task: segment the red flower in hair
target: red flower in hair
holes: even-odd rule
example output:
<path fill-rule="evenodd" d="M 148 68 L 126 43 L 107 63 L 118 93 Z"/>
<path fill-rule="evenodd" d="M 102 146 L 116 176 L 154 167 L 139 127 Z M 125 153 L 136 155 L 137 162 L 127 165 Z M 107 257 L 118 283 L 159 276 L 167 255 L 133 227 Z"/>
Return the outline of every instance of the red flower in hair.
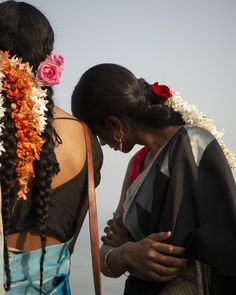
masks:
<path fill-rule="evenodd" d="M 151 86 L 151 90 L 155 95 L 156 97 L 160 99 L 165 101 L 169 99 L 171 96 L 172 98 L 172 94 L 168 86 L 164 85 L 160 85 L 158 84 L 160 83 L 156 82 Z"/>

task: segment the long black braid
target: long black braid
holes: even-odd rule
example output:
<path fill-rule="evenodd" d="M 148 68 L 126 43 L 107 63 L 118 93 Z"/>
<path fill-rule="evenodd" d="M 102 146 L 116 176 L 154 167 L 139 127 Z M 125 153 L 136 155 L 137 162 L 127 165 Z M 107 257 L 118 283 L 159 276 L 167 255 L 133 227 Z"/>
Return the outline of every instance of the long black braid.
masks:
<path fill-rule="evenodd" d="M 52 125 L 53 117 L 53 110 L 54 104 L 52 98 L 52 91 L 49 87 L 48 91 L 47 116 L 48 120 L 44 136 L 43 136 L 46 140 L 43 146 L 41 154 L 40 160 L 35 163 L 35 184 L 37 191 L 37 197 L 36 201 L 37 205 L 38 223 L 42 247 L 42 252 L 40 262 L 40 295 L 42 291 L 43 281 L 43 266 L 46 249 L 45 251 L 47 241 L 46 236 L 46 223 L 48 211 L 48 205 L 50 198 L 52 194 L 51 186 L 52 178 L 59 170 L 56 160 L 54 150 L 56 142 L 55 130 Z"/>
<path fill-rule="evenodd" d="M 35 192 L 37 192 L 36 198 L 38 219 L 38 226 L 42 247 L 42 252 L 40 262 L 40 294 L 42 293 L 43 279 L 43 266 L 46 250 L 45 250 L 47 241 L 46 236 L 46 223 L 48 207 L 48 203 L 52 194 L 51 187 L 52 178 L 59 170 L 54 151 L 56 142 L 55 139 L 56 137 L 55 130 L 52 125 L 53 117 L 53 110 L 54 104 L 52 98 L 53 93 L 51 88 L 48 88 L 47 102 L 47 125 L 43 137 L 45 140 L 42 150 L 40 160 L 35 163 L 35 180 L 33 180 L 33 184 L 36 189 Z M 2 210 L 4 230 L 4 265 L 7 279 L 5 288 L 8 290 L 10 289 L 11 280 L 9 262 L 9 257 L 6 240 L 6 236 L 9 232 L 9 222 L 11 215 L 12 208 L 13 208 L 16 201 L 16 197 L 12 195 L 12 190 L 14 187 L 16 176 L 15 169 L 16 171 L 16 163 L 15 159 L 17 140 L 15 136 L 15 126 L 13 121 L 11 118 L 11 109 L 9 101 L 6 100 L 3 106 L 7 108 L 2 122 L 5 126 L 3 133 L 2 138 L 6 152 L 2 153 L 1 160 L 2 165 L 0 168 L 0 175 L 2 187 Z"/>
<path fill-rule="evenodd" d="M 15 55 L 23 59 L 23 62 L 29 62 L 35 73 L 40 62 L 44 60 L 50 53 L 53 48 L 54 38 L 54 33 L 50 24 L 45 16 L 37 9 L 33 6 L 24 2 L 6 1 L 0 3 L 0 50 L 9 51 L 11 56 Z M 47 98 L 48 101 L 47 124 L 43 137 L 45 142 L 42 148 L 41 157 L 39 161 L 35 162 L 35 177 L 32 181 L 32 186 L 35 193 L 33 196 L 36 200 L 36 208 L 38 216 L 38 229 L 41 240 L 42 248 L 42 253 L 40 263 L 40 294 L 42 293 L 43 281 L 43 267 L 47 241 L 46 236 L 46 223 L 48 207 L 48 202 L 52 193 L 50 189 L 52 178 L 58 171 L 58 168 L 54 151 L 56 138 L 55 130 L 52 125 L 53 117 L 53 112 L 52 89 L 48 87 Z M 1 160 L 2 165 L 0 168 L 0 178 L 2 189 L 2 209 L 4 233 L 4 237 L 9 233 L 9 223 L 11 216 L 11 211 L 16 201 L 16 193 L 18 189 L 15 182 L 16 178 L 16 150 L 17 140 L 15 136 L 15 128 L 14 123 L 11 118 L 11 110 L 9 102 L 5 101 L 3 106 L 7 109 L 3 119 L 0 123 L 4 123 L 5 128 L 1 139 L 6 152 L 2 153 Z M 4 238 L 4 264 L 6 276 L 6 290 L 10 289 L 11 281 L 8 250 L 6 239 Z"/>
<path fill-rule="evenodd" d="M 10 288 L 11 281 L 9 263 L 9 258 L 6 239 L 6 236 L 8 233 L 10 217 L 11 203 L 12 201 L 14 204 L 14 197 L 11 201 L 10 196 L 11 190 L 14 185 L 14 183 L 16 176 L 16 163 L 15 159 L 16 149 L 17 140 L 15 136 L 15 126 L 13 121 L 11 118 L 11 109 L 9 101 L 6 100 L 3 105 L 6 109 L 4 119 L 3 117 L 2 122 L 5 127 L 3 131 L 2 139 L 4 143 L 5 152 L 2 153 L 1 160 L 0 175 L 2 190 L 2 215 L 3 219 L 4 241 L 4 266 L 7 280 L 6 283 L 6 291 Z"/>

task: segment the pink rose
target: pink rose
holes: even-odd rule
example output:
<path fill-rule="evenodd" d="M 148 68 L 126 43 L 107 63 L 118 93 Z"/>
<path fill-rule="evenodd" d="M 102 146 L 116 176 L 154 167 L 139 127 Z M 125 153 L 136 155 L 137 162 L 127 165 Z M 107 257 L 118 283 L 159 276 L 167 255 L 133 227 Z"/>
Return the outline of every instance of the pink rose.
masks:
<path fill-rule="evenodd" d="M 43 82 L 45 86 L 53 86 L 51 85 L 59 84 L 60 80 L 60 77 L 64 68 L 63 63 L 64 65 L 64 58 L 60 55 L 56 54 L 54 50 L 52 50 L 50 54 L 45 61 L 43 61 L 39 64 L 37 74 L 38 79 L 42 81 Z"/>
<path fill-rule="evenodd" d="M 57 84 L 59 84 L 60 80 L 61 73 L 62 71 L 60 67 L 54 62 L 48 59 L 48 60 L 43 61 L 39 64 L 38 68 L 38 72 L 37 75 L 38 79 L 42 81 L 43 82 L 45 86 L 51 86 Z"/>
<path fill-rule="evenodd" d="M 62 72 L 63 68 L 64 70 L 63 63 L 64 65 L 64 60 L 63 56 L 62 56 L 58 54 L 56 54 L 56 53 L 53 49 L 53 52 L 52 50 L 49 58 L 52 62 L 56 63 L 60 68 Z"/>

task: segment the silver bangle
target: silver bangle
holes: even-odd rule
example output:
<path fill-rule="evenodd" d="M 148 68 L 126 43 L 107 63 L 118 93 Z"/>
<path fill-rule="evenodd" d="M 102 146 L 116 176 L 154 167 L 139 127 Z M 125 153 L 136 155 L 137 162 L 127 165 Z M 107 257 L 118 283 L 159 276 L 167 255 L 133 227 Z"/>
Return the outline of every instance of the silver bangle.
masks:
<path fill-rule="evenodd" d="M 108 264 L 108 258 L 110 254 L 113 250 L 113 248 L 112 248 L 108 250 L 104 258 L 104 266 L 106 270 L 110 275 L 114 276 L 114 274 L 111 270 Z"/>

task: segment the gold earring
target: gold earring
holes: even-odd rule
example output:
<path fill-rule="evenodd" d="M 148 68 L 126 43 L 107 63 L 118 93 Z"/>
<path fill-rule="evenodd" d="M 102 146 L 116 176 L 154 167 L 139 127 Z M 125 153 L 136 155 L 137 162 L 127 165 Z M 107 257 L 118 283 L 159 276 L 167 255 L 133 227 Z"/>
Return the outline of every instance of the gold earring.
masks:
<path fill-rule="evenodd" d="M 124 136 L 123 130 L 118 131 L 120 132 L 120 136 L 118 137 L 119 136 L 115 133 L 114 132 L 114 136 L 113 136 L 115 140 L 115 141 L 119 142 L 119 150 L 122 151 L 123 149 L 123 144 L 122 139 Z"/>

